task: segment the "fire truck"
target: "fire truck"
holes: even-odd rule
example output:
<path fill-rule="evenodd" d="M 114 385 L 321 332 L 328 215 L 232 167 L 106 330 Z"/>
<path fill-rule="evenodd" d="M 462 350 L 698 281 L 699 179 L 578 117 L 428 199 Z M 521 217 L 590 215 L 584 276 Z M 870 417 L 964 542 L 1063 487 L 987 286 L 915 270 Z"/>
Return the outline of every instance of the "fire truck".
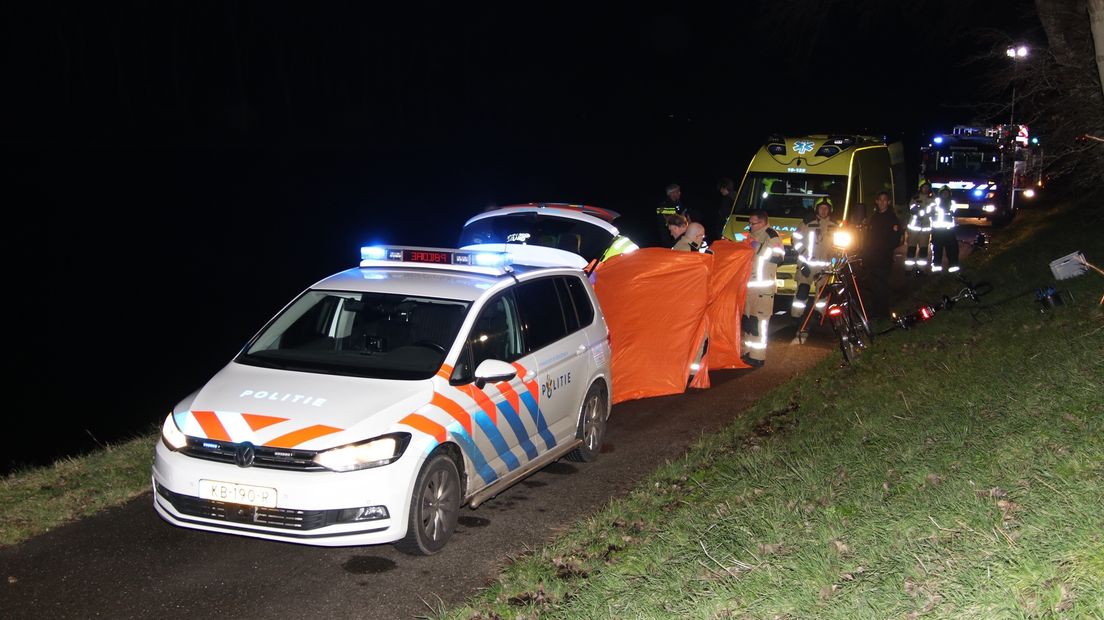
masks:
<path fill-rule="evenodd" d="M 952 191 L 953 213 L 957 222 L 987 226 L 1006 223 L 1012 219 L 1020 201 L 1032 198 L 1042 183 L 1039 161 L 1038 140 L 1031 138 L 1027 125 L 999 125 L 983 127 L 958 125 L 950 133 L 936 134 L 928 144 L 921 148 L 921 178 L 930 183 L 933 190 L 938 193 L 945 186 Z"/>

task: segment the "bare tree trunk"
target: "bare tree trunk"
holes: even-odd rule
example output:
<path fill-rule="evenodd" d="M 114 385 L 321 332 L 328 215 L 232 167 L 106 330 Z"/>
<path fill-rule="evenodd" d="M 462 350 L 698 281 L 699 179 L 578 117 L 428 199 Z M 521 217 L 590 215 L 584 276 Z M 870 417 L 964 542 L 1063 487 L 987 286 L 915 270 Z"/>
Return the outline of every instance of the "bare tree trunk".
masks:
<path fill-rule="evenodd" d="M 1088 0 L 1088 10 L 1090 21 L 1090 26 L 1095 52 L 1095 62 L 1102 92 L 1104 95 L 1104 0 Z"/>
<path fill-rule="evenodd" d="M 1083 28 L 1085 13 L 1084 1 L 1054 0 L 1035 0 L 1036 11 L 1047 37 L 1049 49 L 1058 65 L 1069 67 L 1083 66 L 1085 61 L 1083 50 L 1088 41 L 1088 34 Z M 1089 3 L 1099 3 L 1101 0 L 1088 0 Z"/>

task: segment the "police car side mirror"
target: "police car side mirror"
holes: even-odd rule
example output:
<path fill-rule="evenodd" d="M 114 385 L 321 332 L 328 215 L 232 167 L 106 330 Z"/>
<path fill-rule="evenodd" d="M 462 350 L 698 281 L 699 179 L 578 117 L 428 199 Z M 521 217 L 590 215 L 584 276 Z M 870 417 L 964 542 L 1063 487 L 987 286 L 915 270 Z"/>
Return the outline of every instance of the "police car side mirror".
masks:
<path fill-rule="evenodd" d="M 480 363 L 475 372 L 475 384 L 477 388 L 481 389 L 488 383 L 493 383 L 501 381 L 508 381 L 514 378 L 517 374 L 516 369 L 511 365 L 503 361 L 494 359 L 487 359 Z"/>

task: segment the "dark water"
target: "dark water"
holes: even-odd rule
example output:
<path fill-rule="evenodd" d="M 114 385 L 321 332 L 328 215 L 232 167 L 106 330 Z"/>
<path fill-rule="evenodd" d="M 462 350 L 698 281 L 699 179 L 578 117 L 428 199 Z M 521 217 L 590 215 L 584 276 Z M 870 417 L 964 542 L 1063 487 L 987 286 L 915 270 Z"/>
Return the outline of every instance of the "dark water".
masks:
<path fill-rule="evenodd" d="M 376 152 L 368 148 L 56 148 L 8 148 L 2 162 L 12 180 L 4 194 L 9 220 L 3 260 L 8 302 L 3 324 L 7 438 L 0 462 L 4 470 L 45 463 L 154 428 L 176 402 L 204 383 L 286 302 L 315 281 L 356 264 L 361 244 L 376 242 L 445 246 L 454 244 L 463 222 L 489 204 L 558 201 L 592 204 L 622 212 L 622 231 L 646 241 L 654 232 L 653 210 L 669 181 L 681 182 L 685 198 L 711 210 L 716 205 L 713 184 L 720 174 L 738 176 L 756 146 L 688 155 L 675 144 L 659 142 L 652 146 L 604 144 L 550 152 L 538 147 L 499 153 L 463 149 Z"/>

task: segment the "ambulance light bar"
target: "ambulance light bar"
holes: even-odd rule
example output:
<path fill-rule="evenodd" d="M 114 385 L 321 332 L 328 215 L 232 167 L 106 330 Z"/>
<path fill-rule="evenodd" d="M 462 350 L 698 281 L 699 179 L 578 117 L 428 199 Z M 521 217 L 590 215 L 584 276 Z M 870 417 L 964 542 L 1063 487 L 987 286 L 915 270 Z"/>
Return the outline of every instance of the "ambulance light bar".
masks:
<path fill-rule="evenodd" d="M 506 271 L 512 262 L 510 255 L 505 252 L 486 252 L 464 251 L 455 249 L 409 246 L 362 246 L 360 250 L 361 256 L 361 266 L 371 266 L 392 265 L 396 263 L 408 264 L 427 264 L 460 268 L 488 268 L 501 272 Z"/>

